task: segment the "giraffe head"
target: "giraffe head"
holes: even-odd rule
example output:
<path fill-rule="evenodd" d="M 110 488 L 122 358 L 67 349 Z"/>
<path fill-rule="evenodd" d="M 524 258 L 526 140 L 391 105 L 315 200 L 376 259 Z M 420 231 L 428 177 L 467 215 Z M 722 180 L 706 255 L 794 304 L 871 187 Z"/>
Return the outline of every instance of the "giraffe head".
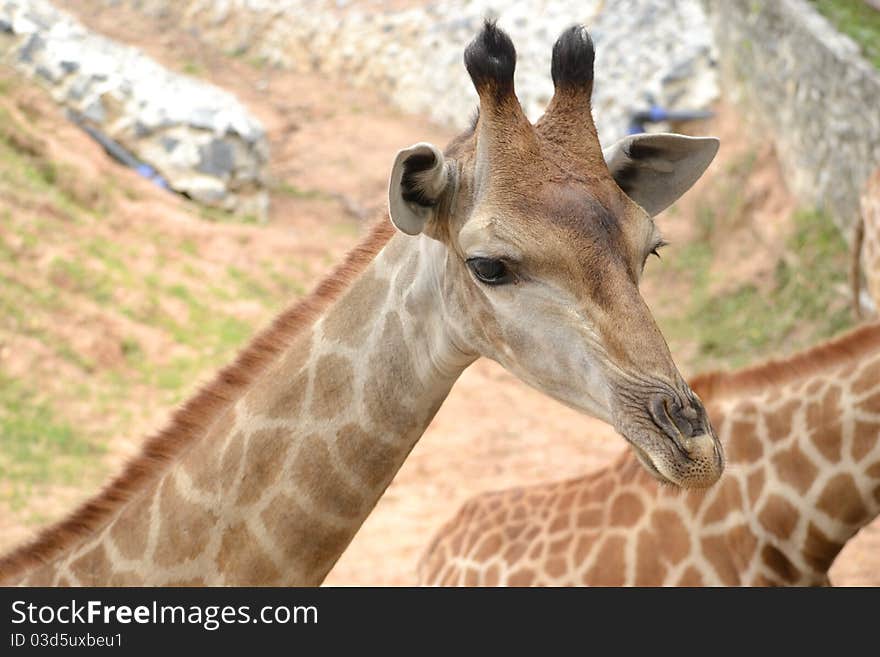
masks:
<path fill-rule="evenodd" d="M 638 135 L 626 139 L 602 153 L 591 114 L 594 49 L 588 33 L 578 25 L 564 32 L 554 46 L 551 71 L 556 92 L 544 115 L 534 126 L 524 115 L 514 91 L 515 50 L 508 36 L 489 22 L 465 51 L 464 62 L 481 100 L 474 127 L 455 139 L 444 152 L 423 142 L 398 153 L 393 166 L 389 195 L 390 216 L 397 229 L 420 238 L 419 262 L 442 300 L 444 327 L 455 347 L 466 355 L 490 357 L 529 384 L 568 405 L 613 424 L 633 447 L 645 467 L 659 479 L 687 488 L 714 484 L 723 469 L 722 451 L 702 405 L 677 370 L 664 339 L 637 288 L 647 258 L 663 244 L 652 218 L 690 187 L 714 158 L 718 140 L 669 135 Z"/>

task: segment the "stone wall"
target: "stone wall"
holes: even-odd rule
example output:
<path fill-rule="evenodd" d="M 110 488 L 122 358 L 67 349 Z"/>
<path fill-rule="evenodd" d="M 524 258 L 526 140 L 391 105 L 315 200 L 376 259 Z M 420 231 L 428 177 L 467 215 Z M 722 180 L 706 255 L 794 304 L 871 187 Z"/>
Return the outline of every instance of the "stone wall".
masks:
<path fill-rule="evenodd" d="M 848 238 L 858 211 L 859 196 L 869 175 L 880 165 L 880 72 L 860 56 L 857 44 L 841 34 L 805 0 L 703 0 L 714 32 L 721 65 L 722 86 L 750 118 L 752 126 L 743 129 L 757 130 L 761 139 L 771 139 L 775 143 L 788 185 L 803 202 L 827 209 Z"/>
<path fill-rule="evenodd" d="M 391 2 L 357 0 L 105 0 L 130 4 L 134 8 L 190 28 L 208 42 L 230 54 L 298 70 L 318 71 L 379 92 L 402 110 L 427 115 L 440 124 L 464 127 L 478 101 L 462 62 L 463 49 L 479 30 L 484 17 L 494 17 L 513 39 L 518 53 L 516 77 L 517 93 L 528 116 L 534 120 L 541 114 L 553 92 L 549 71 L 552 45 L 563 30 L 575 22 L 588 25 L 597 50 L 593 108 L 600 139 L 606 144 L 626 134 L 631 112 L 650 107 L 651 100 L 669 109 L 702 109 L 718 96 L 711 32 L 698 0 L 449 0 L 439 1 L 395 0 Z"/>
<path fill-rule="evenodd" d="M 245 215 L 266 218 L 268 199 L 262 173 L 269 155 L 264 128 L 232 95 L 202 81 L 168 71 L 140 51 L 91 32 L 70 16 L 43 0 L 0 0 L 0 62 L 4 61 L 46 86 L 55 99 L 69 109 L 78 122 L 130 166 L 136 166 L 161 183 L 202 203 Z"/>

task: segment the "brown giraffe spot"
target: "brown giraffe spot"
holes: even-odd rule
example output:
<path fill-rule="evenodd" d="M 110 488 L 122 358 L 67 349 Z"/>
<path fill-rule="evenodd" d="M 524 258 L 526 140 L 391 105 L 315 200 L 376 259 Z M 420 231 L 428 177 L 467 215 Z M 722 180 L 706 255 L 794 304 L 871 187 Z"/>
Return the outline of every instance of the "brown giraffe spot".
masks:
<path fill-rule="evenodd" d="M 801 401 L 797 399 L 786 401 L 777 409 L 764 413 L 764 420 L 769 440 L 775 442 L 785 440 L 791 436 L 794 415 L 801 406 Z"/>
<path fill-rule="evenodd" d="M 576 564 L 581 564 L 587 559 L 598 537 L 598 531 L 581 533 L 578 537 L 575 549 L 574 560 Z"/>
<path fill-rule="evenodd" d="M 151 491 L 144 491 L 136 496 L 123 510 L 114 522 L 110 533 L 112 540 L 122 556 L 127 559 L 135 559 L 143 556 L 147 546 L 147 540 L 149 529 L 150 509 L 154 496 Z"/>
<path fill-rule="evenodd" d="M 644 506 L 638 496 L 632 493 L 621 493 L 612 500 L 610 516 L 611 525 L 628 527 L 636 524 L 644 511 Z"/>
<path fill-rule="evenodd" d="M 710 563 L 722 584 L 729 586 L 735 586 L 739 584 L 739 575 L 733 561 L 733 556 L 730 551 L 730 547 L 724 535 L 718 536 L 709 536 L 702 538 L 700 545 L 701 552 L 704 558 Z"/>
<path fill-rule="evenodd" d="M 340 459 L 345 466 L 368 486 L 372 488 L 378 487 L 386 483 L 398 469 L 405 454 L 400 445 L 384 443 L 378 440 L 356 424 L 347 424 L 337 431 L 335 447 Z"/>
<path fill-rule="evenodd" d="M 107 555 L 103 544 L 99 544 L 71 563 L 70 569 L 74 576 L 84 585 L 89 586 L 93 586 L 107 581 L 109 575 L 112 571 L 112 565 Z"/>
<path fill-rule="evenodd" d="M 220 462 L 220 469 L 217 479 L 212 490 L 229 491 L 234 489 L 237 482 L 239 470 L 242 463 L 243 453 L 245 440 L 242 432 L 238 431 L 232 437 L 226 450 L 222 455 Z"/>
<path fill-rule="evenodd" d="M 667 573 L 667 566 L 662 562 L 654 532 L 647 529 L 642 529 L 637 536 L 635 582 L 636 586 L 661 586 Z"/>
<path fill-rule="evenodd" d="M 329 419 L 334 417 L 339 413 L 340 409 L 344 409 L 350 405 L 353 395 L 353 386 L 354 370 L 349 359 L 333 354 L 328 354 L 320 357 L 315 366 L 312 398 L 310 410 L 313 417 L 320 419 Z"/>
<path fill-rule="evenodd" d="M 464 586 L 469 587 L 474 587 L 479 585 L 479 572 L 474 568 L 468 568 L 465 573 L 464 580 Z"/>
<path fill-rule="evenodd" d="M 528 543 L 521 541 L 516 541 L 508 545 L 509 546 L 504 550 L 503 557 L 504 561 L 508 564 L 514 564 L 522 558 L 528 547 Z"/>
<path fill-rule="evenodd" d="M 673 495 L 684 501 L 686 507 L 691 515 L 695 515 L 703 505 L 710 492 L 714 490 L 712 487 L 708 489 L 687 489 L 680 491 L 672 489 Z M 652 482 L 651 485 L 654 486 L 656 482 Z"/>
<path fill-rule="evenodd" d="M 195 558 L 201 554 L 208 541 L 217 521 L 217 516 L 212 512 L 185 500 L 176 490 L 172 474 L 163 480 L 159 493 L 159 516 L 161 520 L 157 546 L 154 557 L 155 563 L 161 567 L 180 565 L 187 561 Z"/>
<path fill-rule="evenodd" d="M 750 506 L 754 507 L 763 489 L 765 482 L 765 473 L 761 470 L 757 470 L 749 475 L 747 479 L 747 492 Z"/>
<path fill-rule="evenodd" d="M 587 498 L 585 501 L 607 498 L 614 488 L 615 484 L 614 480 L 610 477 L 606 476 L 596 480 L 588 492 L 586 490 Z"/>
<path fill-rule="evenodd" d="M 848 474 L 841 473 L 829 480 L 818 499 L 816 506 L 830 516 L 849 524 L 856 524 L 862 521 L 867 515 L 861 496 L 852 477 Z"/>
<path fill-rule="evenodd" d="M 797 492 L 804 494 L 811 486 L 815 479 L 818 472 L 817 468 L 802 451 L 796 443 L 787 450 L 777 452 L 772 459 L 772 463 L 778 478 L 783 482 L 793 487 Z"/>
<path fill-rule="evenodd" d="M 502 522 L 502 529 L 505 541 L 510 542 L 515 540 L 526 530 L 526 523 L 520 523 L 509 525 Z"/>
<path fill-rule="evenodd" d="M 704 586 L 704 583 L 702 575 L 694 566 L 689 566 L 682 574 L 677 583 L 676 586 L 681 587 L 700 587 Z"/>
<path fill-rule="evenodd" d="M 829 539 L 812 521 L 808 526 L 806 540 L 804 544 L 803 551 L 804 558 L 811 567 L 818 572 L 823 573 L 828 570 L 842 547 L 842 544 L 836 542 Z"/>
<path fill-rule="evenodd" d="M 841 412 L 840 403 L 841 391 L 839 387 L 835 386 L 828 390 L 822 400 L 811 403 L 807 406 L 806 417 L 807 425 L 810 429 L 812 442 L 828 461 L 836 462 L 840 459 L 841 451 L 841 431 L 839 423 Z"/>
<path fill-rule="evenodd" d="M 577 492 L 577 488 L 572 487 L 562 494 L 560 496 L 556 503 L 556 508 L 563 511 L 567 511 L 573 507 Z"/>
<path fill-rule="evenodd" d="M 858 376 L 852 383 L 851 389 L 854 394 L 859 395 L 875 388 L 880 380 L 880 359 L 877 359 L 861 368 Z"/>
<path fill-rule="evenodd" d="M 602 523 L 602 509 L 589 508 L 579 512 L 577 519 L 577 526 L 580 528 L 590 528 L 600 526 Z"/>
<path fill-rule="evenodd" d="M 541 506 L 553 508 L 558 497 L 558 493 L 552 490 L 548 491 L 541 487 L 539 487 L 528 494 L 527 498 L 529 506 Z"/>
<path fill-rule="evenodd" d="M 865 398 L 858 403 L 858 408 L 864 412 L 873 413 L 880 411 L 880 391 L 879 391 Z"/>
<path fill-rule="evenodd" d="M 276 428 L 275 429 L 259 430 L 251 434 L 248 441 L 242 482 L 237 502 L 238 505 L 249 505 L 259 500 L 265 490 L 273 485 L 278 479 L 283 469 L 291 440 L 290 430 Z"/>
<path fill-rule="evenodd" d="M 484 581 L 485 586 L 491 587 L 495 587 L 499 585 L 500 581 L 500 569 L 498 565 L 494 564 L 488 568 L 485 574 Z"/>
<path fill-rule="evenodd" d="M 758 460 L 763 454 L 763 446 L 756 436 L 755 422 L 750 421 L 734 420 L 731 424 L 731 433 L 727 448 L 728 455 L 730 463 L 752 463 Z"/>
<path fill-rule="evenodd" d="M 321 328 L 324 339 L 340 342 L 349 346 L 356 347 L 366 340 L 373 324 L 369 320 L 378 300 L 386 295 L 389 287 L 387 282 L 377 277 L 373 271 L 367 269 L 354 283 L 337 305 L 337 309 L 328 313 L 324 319 Z"/>
<path fill-rule="evenodd" d="M 535 578 L 535 572 L 531 569 L 522 568 L 512 573 L 507 580 L 507 584 L 512 587 L 525 587 L 533 585 Z"/>
<path fill-rule="evenodd" d="M 502 545 L 501 536 L 497 533 L 492 533 L 482 539 L 478 545 L 473 558 L 477 561 L 486 561 L 500 552 Z"/>
<path fill-rule="evenodd" d="M 231 586 L 250 586 L 271 584 L 279 580 L 280 574 L 270 559 L 260 547 L 257 539 L 253 536 L 244 523 L 238 523 L 226 529 L 222 536 L 221 545 L 216 558 L 218 571 L 224 576 L 224 584 Z"/>
<path fill-rule="evenodd" d="M 880 479 L 880 462 L 879 462 L 872 465 L 865 470 L 866 474 L 870 477 L 876 479 Z"/>
<path fill-rule="evenodd" d="M 532 544 L 532 548 L 529 553 L 529 557 L 533 560 L 538 560 L 543 558 L 543 554 L 547 546 L 544 540 L 542 540 Z"/>
<path fill-rule="evenodd" d="M 734 477 L 724 477 L 717 487 L 717 492 L 714 500 L 705 513 L 703 520 L 703 524 L 710 524 L 721 521 L 727 516 L 731 509 L 738 509 L 742 507 L 742 495 L 740 491 L 740 483 L 738 479 Z"/>
<path fill-rule="evenodd" d="M 606 538 L 600 547 L 593 565 L 584 577 L 584 583 L 595 586 L 622 586 L 625 582 L 625 565 L 624 554 L 625 538 L 618 536 L 611 536 Z"/>
<path fill-rule="evenodd" d="M 820 379 L 816 379 L 809 382 L 808 386 L 806 388 L 805 393 L 810 396 L 816 395 L 820 391 L 824 385 L 824 381 Z"/>
<path fill-rule="evenodd" d="M 553 557 L 548 560 L 545 567 L 546 572 L 550 577 L 559 578 L 565 575 L 568 570 L 567 564 L 565 559 L 560 557 Z"/>
<path fill-rule="evenodd" d="M 303 371 L 311 352 L 311 329 L 307 332 L 297 337 L 276 366 L 270 369 L 268 373 L 260 377 L 246 394 L 245 402 L 249 410 L 256 415 L 266 416 L 270 418 L 284 418 L 293 416 L 298 411 L 303 399 L 307 380 L 307 371 Z"/>
<path fill-rule="evenodd" d="M 221 473 L 223 453 L 221 449 L 229 432 L 234 430 L 231 413 L 217 422 L 208 437 L 200 443 L 205 449 L 195 449 L 184 455 L 181 464 L 194 486 L 206 492 L 212 492 L 218 490 L 221 485 Z"/>
<path fill-rule="evenodd" d="M 280 492 L 260 515 L 265 526 L 275 545 L 281 548 L 286 558 L 304 568 L 307 575 L 306 581 L 298 582 L 302 585 L 315 585 L 321 580 L 351 539 L 352 530 L 326 526 L 320 519 L 312 518 L 302 509 L 295 498 Z"/>
<path fill-rule="evenodd" d="M 792 583 L 798 579 L 798 570 L 792 563 L 784 553 L 774 546 L 768 544 L 763 547 L 761 553 L 762 560 L 783 582 Z"/>
<path fill-rule="evenodd" d="M 797 509 L 783 497 L 774 494 L 768 497 L 758 516 L 759 522 L 767 531 L 781 539 L 787 539 L 796 527 L 800 515 Z"/>
<path fill-rule="evenodd" d="M 851 452 L 852 458 L 856 461 L 861 461 L 875 446 L 880 435 L 880 423 L 870 422 L 863 422 L 857 420 L 854 427 L 854 431 L 852 439 Z"/>
<path fill-rule="evenodd" d="M 301 445 L 292 464 L 290 476 L 297 492 L 305 495 L 319 508 L 346 518 L 358 518 L 362 512 L 366 492 L 354 488 L 340 474 L 321 435 L 312 434 L 303 438 Z"/>
<path fill-rule="evenodd" d="M 553 534 L 569 529 L 571 520 L 570 516 L 566 514 L 556 514 L 548 529 L 548 533 Z"/>
<path fill-rule="evenodd" d="M 525 541 L 530 541 L 537 537 L 540 533 L 540 528 L 536 526 L 532 526 L 527 529 L 524 538 Z"/>
<path fill-rule="evenodd" d="M 655 510 L 652 515 L 652 528 L 655 534 L 658 549 L 670 563 L 676 564 L 685 558 L 690 551 L 691 546 L 689 533 L 678 513 L 666 510 Z"/>
<path fill-rule="evenodd" d="M 461 552 L 462 546 L 464 542 L 465 537 L 465 533 L 463 529 L 453 533 L 451 542 L 450 549 L 453 554 L 457 554 Z"/>
<path fill-rule="evenodd" d="M 757 548 L 757 539 L 747 524 L 742 524 L 730 529 L 727 533 L 728 544 L 732 555 L 737 564 L 748 564 L 753 558 Z"/>
<path fill-rule="evenodd" d="M 556 555 L 567 553 L 574 539 L 574 535 L 570 533 L 563 537 L 550 543 L 549 548 L 549 554 Z"/>
<path fill-rule="evenodd" d="M 308 384 L 308 372 L 304 371 L 296 376 L 286 385 L 279 387 L 277 381 L 271 381 L 274 387 L 266 391 L 265 395 L 254 401 L 250 401 L 255 395 L 249 397 L 249 407 L 254 414 L 272 419 L 285 419 L 295 417 L 301 410 Z"/>
<path fill-rule="evenodd" d="M 415 387 L 417 380 L 409 354 L 399 351 L 392 356 L 392 364 L 371 361 L 370 371 L 373 373 L 364 386 L 364 402 L 370 420 L 389 436 L 405 436 L 412 432 L 418 424 L 418 419 L 408 408 L 401 395 L 407 393 L 411 394 L 417 390 Z M 389 367 L 395 376 L 389 376 Z"/>

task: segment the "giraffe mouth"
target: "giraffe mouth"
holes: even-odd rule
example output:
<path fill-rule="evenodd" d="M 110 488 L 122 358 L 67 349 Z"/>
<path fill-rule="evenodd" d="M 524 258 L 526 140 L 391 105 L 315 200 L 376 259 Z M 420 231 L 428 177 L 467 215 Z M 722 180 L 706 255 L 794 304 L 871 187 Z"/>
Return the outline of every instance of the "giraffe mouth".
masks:
<path fill-rule="evenodd" d="M 678 484 L 665 475 L 655 466 L 653 461 L 646 451 L 641 448 L 632 441 L 628 441 L 637 457 L 645 470 L 661 483 L 670 485 L 677 486 Z"/>

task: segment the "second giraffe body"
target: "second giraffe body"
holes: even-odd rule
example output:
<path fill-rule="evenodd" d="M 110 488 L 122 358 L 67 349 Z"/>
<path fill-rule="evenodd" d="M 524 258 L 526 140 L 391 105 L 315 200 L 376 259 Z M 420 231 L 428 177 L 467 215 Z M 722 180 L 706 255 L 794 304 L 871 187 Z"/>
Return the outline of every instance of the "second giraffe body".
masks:
<path fill-rule="evenodd" d="M 819 585 L 827 583 L 828 569 L 846 541 L 880 512 L 880 324 L 873 324 L 790 359 L 730 374 L 714 373 L 691 382 L 704 401 L 730 459 L 719 484 L 708 490 L 679 491 L 646 477 L 630 454 L 623 455 L 614 465 L 582 478 L 480 495 L 468 502 L 440 532 L 420 563 L 420 583 L 439 585 Z"/>

